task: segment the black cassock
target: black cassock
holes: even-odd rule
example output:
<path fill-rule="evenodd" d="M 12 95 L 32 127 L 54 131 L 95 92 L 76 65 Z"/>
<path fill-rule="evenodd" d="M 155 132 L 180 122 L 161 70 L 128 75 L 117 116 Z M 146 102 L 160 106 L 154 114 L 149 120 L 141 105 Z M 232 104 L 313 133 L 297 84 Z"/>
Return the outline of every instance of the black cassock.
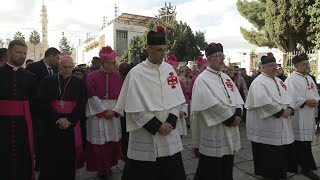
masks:
<path fill-rule="evenodd" d="M 0 179 L 7 180 L 32 180 L 32 164 L 30 150 L 30 146 L 29 135 L 26 116 L 20 114 L 15 112 L 18 106 L 22 107 L 26 106 L 21 106 L 21 102 L 26 102 L 29 104 L 35 90 L 36 84 L 35 75 L 21 68 L 15 71 L 8 64 L 0 68 L 0 107 L 1 111 L 0 120 L 0 140 L 1 144 L 0 153 Z M 31 126 L 30 131 L 32 131 L 32 122 L 30 121 Z M 26 113 L 27 108 L 22 108 Z"/>
<path fill-rule="evenodd" d="M 75 146 L 74 127 L 81 117 L 81 113 L 83 113 L 85 105 L 85 86 L 83 81 L 73 76 L 65 79 L 60 75 L 54 75 L 42 79 L 39 92 L 40 94 L 41 106 L 44 112 L 45 116 L 43 120 L 44 130 L 44 146 L 42 152 L 41 151 L 43 161 L 40 165 L 40 175 L 39 180 L 70 180 L 75 179 L 75 161 L 76 157 L 75 152 Z M 62 102 L 61 98 L 63 102 L 72 101 L 77 102 L 71 113 L 65 114 L 60 114 L 55 111 L 51 104 L 54 101 Z M 61 130 L 56 123 L 60 118 L 66 118 L 73 124 L 65 130 Z M 60 86 L 58 82 L 58 76 L 59 76 Z"/>

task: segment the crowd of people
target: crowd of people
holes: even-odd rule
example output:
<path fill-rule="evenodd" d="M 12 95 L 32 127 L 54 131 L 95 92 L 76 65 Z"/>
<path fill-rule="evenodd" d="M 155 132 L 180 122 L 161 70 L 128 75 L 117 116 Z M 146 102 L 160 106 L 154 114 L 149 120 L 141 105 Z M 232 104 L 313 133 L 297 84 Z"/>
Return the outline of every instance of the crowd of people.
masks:
<path fill-rule="evenodd" d="M 262 56 L 260 72 L 249 76 L 244 68 L 226 66 L 224 62 L 224 49 L 222 43 L 210 43 L 205 50 L 205 54 L 197 59 L 198 71 L 188 67 L 180 68 L 179 62 L 174 55 L 167 56 L 167 49 L 165 29 L 160 25 L 154 30 L 150 30 L 147 35 L 147 57 L 139 63 L 131 64 L 124 62 L 117 64 L 115 51 L 109 46 L 103 47 L 97 56 L 92 59 L 92 66 L 88 69 L 82 65 L 75 66 L 71 56 L 61 54 L 59 50 L 52 47 L 46 50 L 43 60 L 35 62 L 29 61 L 24 69 L 28 46 L 22 41 L 14 40 L 9 43 L 8 49 L 0 48 L 0 140 L 4 143 L 0 151 L 0 178 L 6 180 L 35 180 L 35 171 L 40 171 L 39 180 L 74 180 L 77 169 L 84 167 L 89 171 L 95 171 L 101 180 L 109 179 L 112 175 L 111 169 L 121 159 L 125 161 L 122 180 L 185 180 L 186 176 L 181 154 L 183 148 L 182 139 L 190 127 L 195 154 L 199 159 L 194 180 L 233 180 L 234 155 L 241 149 L 239 126 L 245 120 L 247 139 L 251 141 L 254 165 L 254 173 L 266 179 L 278 180 L 287 178 L 287 172 L 300 173 L 311 179 L 320 180 L 319 176 L 313 171 L 317 169 L 312 153 L 311 144 L 315 135 L 315 120 L 320 99 L 315 80 L 309 75 L 310 68 L 307 54 L 296 55 L 293 59 L 295 70 L 289 77 L 285 77 L 282 68 L 278 66 L 272 53 Z"/>

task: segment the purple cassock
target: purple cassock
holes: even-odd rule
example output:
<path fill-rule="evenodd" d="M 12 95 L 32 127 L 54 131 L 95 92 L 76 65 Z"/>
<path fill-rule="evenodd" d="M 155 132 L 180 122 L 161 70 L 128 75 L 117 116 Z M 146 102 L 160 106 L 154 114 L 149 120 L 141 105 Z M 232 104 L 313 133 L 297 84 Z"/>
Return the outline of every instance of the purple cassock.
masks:
<path fill-rule="evenodd" d="M 87 149 L 87 171 L 98 171 L 99 176 L 111 176 L 111 167 L 117 164 L 121 154 L 119 141 L 121 138 L 121 132 L 120 119 L 118 114 L 115 114 L 112 120 L 106 120 L 104 117 L 108 111 L 111 111 L 115 105 L 122 87 L 123 79 L 119 73 L 114 73 L 108 74 L 100 69 L 90 73 L 87 78 L 87 88 L 88 104 L 86 112 L 88 118 L 87 123 L 87 138 L 88 142 Z"/>

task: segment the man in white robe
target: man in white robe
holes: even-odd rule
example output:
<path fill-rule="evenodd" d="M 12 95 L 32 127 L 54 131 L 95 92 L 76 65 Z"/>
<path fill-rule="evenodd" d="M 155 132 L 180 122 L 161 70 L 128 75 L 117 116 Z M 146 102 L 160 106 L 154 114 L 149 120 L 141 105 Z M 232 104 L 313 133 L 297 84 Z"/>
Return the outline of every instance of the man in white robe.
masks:
<path fill-rule="evenodd" d="M 143 62 L 134 67 L 128 74 L 122 87 L 116 107 L 121 115 L 124 109 L 126 113 L 127 130 L 129 133 L 129 142 L 127 155 L 127 159 L 122 177 L 123 180 L 185 180 L 185 173 L 182 161 L 181 152 L 183 147 L 179 132 L 177 128 L 175 128 L 177 120 L 179 116 L 180 107 L 185 101 L 185 99 L 176 73 L 172 66 L 162 61 L 167 50 L 164 28 L 162 26 L 158 26 L 156 31 L 149 31 L 147 37 L 147 50 L 149 57 Z"/>
<path fill-rule="evenodd" d="M 191 122 L 192 132 L 192 138 L 196 148 L 199 148 L 200 158 L 195 177 L 195 180 L 207 180 L 211 179 L 220 180 L 233 180 L 233 168 L 234 154 L 241 148 L 240 139 L 240 135 L 238 127 L 240 124 L 242 111 L 243 101 L 237 88 L 229 76 L 221 72 L 221 70 L 224 66 L 223 59 L 224 61 L 223 46 L 219 43 L 210 43 L 206 50 L 206 55 L 208 62 L 208 66 L 197 78 L 194 84 L 192 96 L 191 111 L 192 118 Z"/>
<path fill-rule="evenodd" d="M 290 93 L 294 101 L 295 105 L 295 112 L 292 123 L 295 142 L 294 142 L 296 150 L 297 160 L 298 165 L 300 165 L 302 169 L 301 173 L 313 180 L 319 180 L 320 178 L 318 175 L 312 171 L 317 169 L 312 153 L 311 144 L 314 138 L 315 134 L 315 113 L 317 106 L 318 108 L 319 97 L 316 84 L 313 80 L 308 74 L 310 72 L 310 68 L 308 58 L 306 54 L 302 54 L 294 57 L 292 61 L 296 69 L 296 71 L 286 79 L 285 83 L 287 84 L 289 93 Z"/>
<path fill-rule="evenodd" d="M 276 77 L 277 67 L 276 61 L 274 57 L 270 55 L 261 57 L 262 69 L 262 74 L 257 77 L 253 82 L 250 87 L 247 99 L 245 106 L 247 110 L 247 115 L 246 128 L 248 140 L 252 141 L 252 146 L 255 174 L 263 176 L 264 178 L 277 179 L 281 179 L 286 178 L 286 172 L 296 172 L 296 168 L 294 167 L 295 157 L 292 150 L 294 138 L 291 123 L 291 117 L 294 113 L 294 104 L 285 84 L 282 80 Z"/>

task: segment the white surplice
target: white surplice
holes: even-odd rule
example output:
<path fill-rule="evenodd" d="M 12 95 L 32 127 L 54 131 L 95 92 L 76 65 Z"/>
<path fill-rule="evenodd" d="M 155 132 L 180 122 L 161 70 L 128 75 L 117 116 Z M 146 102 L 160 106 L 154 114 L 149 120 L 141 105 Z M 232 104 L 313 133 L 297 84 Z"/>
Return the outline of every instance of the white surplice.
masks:
<path fill-rule="evenodd" d="M 120 119 L 119 117 L 115 117 L 114 116 L 112 120 L 105 120 L 105 118 L 100 118 L 96 116 L 98 114 L 108 109 L 109 110 L 113 110 L 116 104 L 117 100 L 108 100 L 100 99 L 96 96 L 92 96 L 94 97 L 89 98 L 87 103 L 86 110 L 87 122 L 86 120 L 87 139 L 90 143 L 95 144 L 101 145 L 111 141 L 116 142 L 118 142 L 121 138 L 121 128 Z"/>
<path fill-rule="evenodd" d="M 319 101 L 319 97 L 316 84 L 310 76 L 302 74 L 298 72 L 295 72 L 287 78 L 285 82 L 288 86 L 288 90 L 292 97 L 295 104 L 295 112 L 293 118 L 292 124 L 294 135 L 295 140 L 302 141 L 313 141 L 315 134 L 315 114 L 316 108 L 312 108 L 306 105 L 302 109 L 301 107 L 305 102 L 305 101 L 309 99 L 313 99 Z"/>
<path fill-rule="evenodd" d="M 185 103 L 179 106 L 182 108 L 180 108 L 180 112 L 183 112 L 185 115 L 182 117 L 180 118 L 179 116 L 177 122 L 176 127 L 178 130 L 181 136 L 182 135 L 187 135 L 187 128 L 186 119 L 188 116 L 188 105 L 189 104 Z"/>
<path fill-rule="evenodd" d="M 275 114 L 281 111 L 281 109 L 286 109 L 289 107 L 294 108 L 294 104 L 291 95 L 288 93 L 286 85 L 282 80 L 276 77 L 274 79 L 262 73 L 252 83 L 249 90 L 248 95 L 245 106 L 247 110 L 246 125 L 247 136 L 248 140 L 259 143 L 279 146 L 282 145 L 291 144 L 294 140 L 291 122 L 292 120 L 291 115 L 288 119 L 281 117 L 277 118 L 273 116 Z"/>
<path fill-rule="evenodd" d="M 219 72 L 207 67 L 207 69 L 198 76 L 194 84 L 193 89 L 191 105 L 191 118 L 192 138 L 194 146 L 199 149 L 200 153 L 206 155 L 206 156 L 221 157 L 225 155 L 232 155 L 241 148 L 240 135 L 238 127 L 229 127 L 221 123 L 234 115 L 236 108 L 242 108 L 243 104 L 244 104 L 238 89 L 229 76 L 221 72 Z M 219 73 L 221 77 L 220 79 Z"/>
<path fill-rule="evenodd" d="M 179 112 L 183 103 L 185 103 L 185 99 L 176 73 L 172 66 L 164 62 L 159 65 L 151 63 L 148 59 L 134 67 L 127 75 L 119 96 L 117 104 L 115 109 L 121 114 L 125 111 L 126 115 L 127 130 L 129 133 L 129 139 L 128 152 L 127 156 L 131 159 L 143 161 L 156 161 L 156 158 L 161 157 L 170 156 L 183 150 L 183 147 L 178 129 L 173 129 L 168 136 L 162 136 L 158 132 L 154 135 L 153 135 L 142 127 L 154 117 L 158 118 L 161 122 L 166 122 L 169 112 L 179 117 Z"/>

